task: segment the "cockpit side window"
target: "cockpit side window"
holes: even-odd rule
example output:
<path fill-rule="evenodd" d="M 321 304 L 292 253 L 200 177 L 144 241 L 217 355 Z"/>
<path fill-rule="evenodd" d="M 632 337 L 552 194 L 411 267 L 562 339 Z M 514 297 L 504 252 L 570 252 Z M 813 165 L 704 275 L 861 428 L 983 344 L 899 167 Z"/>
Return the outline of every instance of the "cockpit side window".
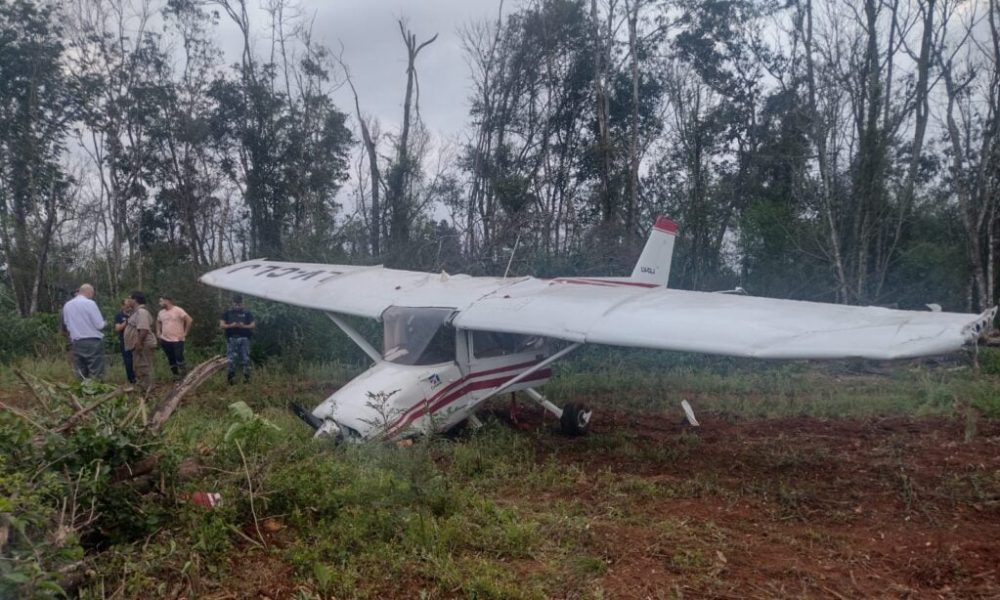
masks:
<path fill-rule="evenodd" d="M 526 352 L 537 349 L 544 343 L 544 339 L 538 336 L 533 336 L 487 331 L 472 331 L 473 355 L 477 358 L 495 357 Z"/>
<path fill-rule="evenodd" d="M 384 346 L 383 358 L 392 363 L 406 365 L 423 365 L 436 364 L 455 360 L 456 346 L 455 330 L 447 321 L 454 309 L 389 307 L 383 314 Z"/>
<path fill-rule="evenodd" d="M 454 361 L 456 356 L 456 333 L 454 328 L 449 324 L 443 324 L 437 330 L 418 360 L 418 361 L 412 364 L 423 365 L 438 364 L 444 362 Z"/>

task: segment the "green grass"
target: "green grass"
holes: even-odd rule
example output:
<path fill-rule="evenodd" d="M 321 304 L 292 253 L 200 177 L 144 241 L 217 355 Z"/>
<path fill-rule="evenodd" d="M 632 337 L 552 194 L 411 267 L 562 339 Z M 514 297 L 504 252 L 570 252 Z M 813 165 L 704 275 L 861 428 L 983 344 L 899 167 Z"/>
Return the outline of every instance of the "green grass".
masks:
<path fill-rule="evenodd" d="M 558 404 L 564 401 L 595 398 L 620 409 L 641 412 L 673 411 L 682 399 L 690 400 L 698 409 L 725 415 L 754 418 L 770 418 L 796 416 L 833 417 L 863 417 L 897 415 L 938 416 L 954 414 L 956 402 L 966 401 L 991 417 L 1000 417 L 1000 397 L 996 393 L 997 379 L 995 375 L 973 376 L 971 367 L 963 363 L 947 368 L 939 368 L 914 362 L 885 367 L 875 364 L 871 366 L 884 374 L 869 374 L 865 363 L 842 362 L 830 363 L 745 361 L 733 359 L 706 358 L 704 367 L 686 362 L 641 368 L 627 359 L 634 358 L 640 366 L 652 359 L 637 350 L 606 351 L 611 358 L 602 361 L 586 357 L 578 362 L 568 361 L 557 368 L 558 375 L 546 388 L 547 395 Z"/>
<path fill-rule="evenodd" d="M 374 598 L 399 596 L 488 598 L 603 597 L 601 583 L 610 567 L 596 526 L 648 532 L 661 570 L 688 575 L 705 590 L 717 589 L 728 551 L 741 538 L 711 522 L 664 514 L 651 518 L 650 507 L 668 501 L 756 502 L 766 504 L 775 521 L 806 522 L 825 507 L 820 489 L 796 480 L 797 470 L 820 468 L 832 459 L 825 450 L 749 446 L 740 460 L 770 477 L 734 485 L 726 473 L 696 471 L 666 480 L 602 465 L 603 461 L 675 468 L 707 451 L 700 436 L 681 431 L 667 443 L 651 444 L 625 427 L 564 444 L 551 442 L 551 432 L 520 432 L 495 423 L 456 441 L 435 437 L 404 449 L 386 445 L 334 446 L 311 439 L 310 431 L 287 411 L 290 401 L 313 405 L 355 373 L 356 368 L 317 363 L 295 373 L 282 368 L 257 369 L 252 386 L 227 386 L 221 375 L 210 381 L 173 416 L 163 435 L 163 444 L 174 457 L 199 457 L 204 467 L 195 480 L 164 480 L 152 497 L 169 516 L 148 537 L 103 548 L 92 559 L 93 575 L 81 597 L 156 597 L 187 589 L 195 595 L 235 586 L 251 572 L 239 568 L 240 561 L 275 563 L 288 570 L 290 588 L 301 598 Z M 679 415 L 679 399 L 690 399 L 698 412 L 730 419 L 799 417 L 941 416 L 964 419 L 970 405 L 985 419 L 1000 417 L 996 375 L 974 375 L 969 368 L 947 369 L 904 365 L 886 374 L 865 374 L 844 366 L 819 368 L 803 363 L 780 364 L 709 361 L 701 368 L 685 358 L 656 365 L 645 355 L 633 366 L 629 354 L 608 353 L 603 359 L 590 355 L 565 363 L 545 393 L 557 403 L 580 399 L 604 410 Z M 995 473 L 973 469 L 953 473 L 935 494 L 949 502 L 996 510 L 1000 485 Z M 40 379 L 67 381 L 72 377 L 64 359 L 24 361 L 16 365 Z M 903 503 L 920 503 L 923 491 L 898 470 L 885 475 Z M 221 492 L 224 505 L 210 512 L 183 500 L 193 491 Z M 239 422 L 228 408 L 239 399 L 249 404 L 263 421 Z M 7 394 L 25 393 L 9 368 L 1 368 L 0 387 Z M 120 365 L 112 360 L 109 379 L 120 383 Z M 167 371 L 158 356 L 158 377 L 166 379 Z"/>

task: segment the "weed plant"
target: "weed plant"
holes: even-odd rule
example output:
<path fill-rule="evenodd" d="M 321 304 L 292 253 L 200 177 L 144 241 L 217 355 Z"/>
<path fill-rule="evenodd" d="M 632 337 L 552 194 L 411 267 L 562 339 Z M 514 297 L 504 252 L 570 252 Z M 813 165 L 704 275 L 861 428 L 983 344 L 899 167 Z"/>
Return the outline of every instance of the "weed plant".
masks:
<path fill-rule="evenodd" d="M 658 468 L 687 463 L 707 450 L 698 434 L 678 433 L 669 444 L 652 444 L 626 427 L 564 443 L 549 430 L 518 431 L 488 418 L 483 429 L 455 438 L 432 436 L 404 449 L 391 444 L 335 445 L 319 440 L 287 410 L 290 403 L 314 404 L 356 372 L 357 367 L 314 362 L 297 371 L 267 365 L 255 372 L 252 386 L 226 386 L 222 376 L 207 383 L 183 403 L 160 436 L 150 439 L 133 426 L 108 427 L 130 409 L 127 399 L 109 405 L 106 417 L 64 439 L 32 444 L 38 432 L 22 419 L 0 413 L 0 512 L 13 528 L 0 568 L 5 592 L 27 597 L 60 596 L 67 565 L 85 565 L 76 591 L 82 598 L 204 596 L 223 590 L 235 595 L 252 594 L 257 577 L 298 598 L 462 597 L 483 598 L 603 597 L 599 582 L 610 568 L 596 523 L 627 531 L 648 531 L 660 544 L 647 550 L 668 571 L 711 582 L 725 566 L 716 549 L 730 542 L 721 528 L 664 514 L 651 522 L 647 508 L 661 502 L 767 503 L 775 521 L 805 523 L 830 506 L 796 474 L 814 471 L 833 459 L 825 450 L 797 451 L 781 446 L 746 449 L 740 460 L 764 478 L 734 486 L 728 473 L 692 471 L 683 477 L 650 477 Z M 711 359 L 698 363 L 693 357 L 595 349 L 564 363 L 545 391 L 554 401 L 583 400 L 603 412 L 677 414 L 680 398 L 690 399 L 697 411 L 731 419 L 774 417 L 964 416 L 963 407 L 974 407 L 985 420 L 1000 416 L 996 381 L 981 353 L 982 375 L 960 364 L 939 368 L 914 363 L 885 370 L 879 365 L 780 363 Z M 1000 482 L 991 471 L 956 471 L 931 499 L 995 510 L 1000 504 Z M 155 481 L 121 488 L 113 479 L 117 468 L 155 452 L 163 456 Z M 914 505 L 927 501 L 931 492 L 902 477 L 899 467 L 885 471 L 887 484 Z M 18 365 L 50 382 L 70 380 L 64 361 L 55 358 Z M 32 400 L 11 370 L 0 370 L 0 394 L 22 396 L 20 405 L 33 410 Z M 72 530 L 60 529 L 63 499 L 72 498 L 83 509 Z M 222 503 L 211 509 L 191 501 L 199 491 L 221 494 Z M 100 394 L 57 382 L 51 394 Z M 201 467 L 192 475 L 180 476 L 180 464 L 195 458 Z M 99 519 L 81 528 L 93 498 Z M 631 474 L 617 471 L 616 464 L 650 465 Z M 836 510 L 856 519 L 851 507 Z"/>

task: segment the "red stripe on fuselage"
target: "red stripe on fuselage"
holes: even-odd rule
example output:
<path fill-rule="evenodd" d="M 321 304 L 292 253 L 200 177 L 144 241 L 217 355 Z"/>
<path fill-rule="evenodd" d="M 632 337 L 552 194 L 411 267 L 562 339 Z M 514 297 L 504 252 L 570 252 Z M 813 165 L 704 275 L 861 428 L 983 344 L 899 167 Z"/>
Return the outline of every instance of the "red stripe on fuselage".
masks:
<path fill-rule="evenodd" d="M 418 404 L 419 410 L 389 429 L 387 435 L 389 437 L 403 431 L 415 421 L 429 413 L 435 412 L 475 391 L 497 387 L 514 378 L 517 374 L 492 379 L 476 381 L 464 380 L 466 384 L 432 404 L 428 401 Z M 551 377 L 551 369 L 542 369 L 524 378 L 517 383 L 536 381 Z"/>
<path fill-rule="evenodd" d="M 536 365 L 539 361 L 536 360 L 510 365 L 469 374 L 450 383 L 436 393 L 428 401 L 433 402 L 443 394 L 447 393 L 457 387 L 474 378 L 495 374 L 517 369 L 524 369 Z M 427 402 L 426 400 L 409 408 L 397 419 L 397 423 L 408 417 L 410 413 L 421 408 Z M 392 430 L 396 425 L 394 424 L 387 429 Z"/>
<path fill-rule="evenodd" d="M 500 373 L 516 369 L 522 369 L 532 367 L 540 362 L 535 360 L 482 371 L 469 374 L 450 383 L 433 395 L 429 400 L 425 400 L 409 408 L 396 420 L 394 424 L 387 428 L 387 431 L 394 429 L 398 423 L 407 418 L 410 414 L 424 406 L 429 402 L 433 402 L 440 397 L 473 378 Z"/>
<path fill-rule="evenodd" d="M 386 436 L 390 437 L 403 430 L 415 421 L 429 412 L 434 412 L 474 391 L 495 387 L 517 377 L 520 373 L 512 373 L 488 380 L 472 381 L 473 379 L 487 375 L 536 365 L 537 361 L 479 372 L 469 375 L 450 384 L 429 399 L 419 402 L 408 410 L 393 424 L 386 429 Z M 534 381 L 551 377 L 551 369 L 542 369 L 526 377 L 521 381 Z"/>

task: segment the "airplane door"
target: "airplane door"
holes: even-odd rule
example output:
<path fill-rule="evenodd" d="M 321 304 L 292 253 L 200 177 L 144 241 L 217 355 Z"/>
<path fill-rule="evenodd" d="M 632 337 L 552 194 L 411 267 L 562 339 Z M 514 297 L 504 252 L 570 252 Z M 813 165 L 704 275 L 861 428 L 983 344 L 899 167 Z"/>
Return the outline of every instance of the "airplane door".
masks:
<path fill-rule="evenodd" d="M 457 364 L 453 362 L 431 366 L 420 374 L 420 387 L 423 393 L 423 402 L 431 415 L 422 425 L 427 431 L 447 428 L 463 418 L 453 418 L 455 411 L 460 408 L 461 403 L 459 398 L 450 399 L 450 395 L 455 389 L 454 384 L 461 379 L 461 374 Z"/>

